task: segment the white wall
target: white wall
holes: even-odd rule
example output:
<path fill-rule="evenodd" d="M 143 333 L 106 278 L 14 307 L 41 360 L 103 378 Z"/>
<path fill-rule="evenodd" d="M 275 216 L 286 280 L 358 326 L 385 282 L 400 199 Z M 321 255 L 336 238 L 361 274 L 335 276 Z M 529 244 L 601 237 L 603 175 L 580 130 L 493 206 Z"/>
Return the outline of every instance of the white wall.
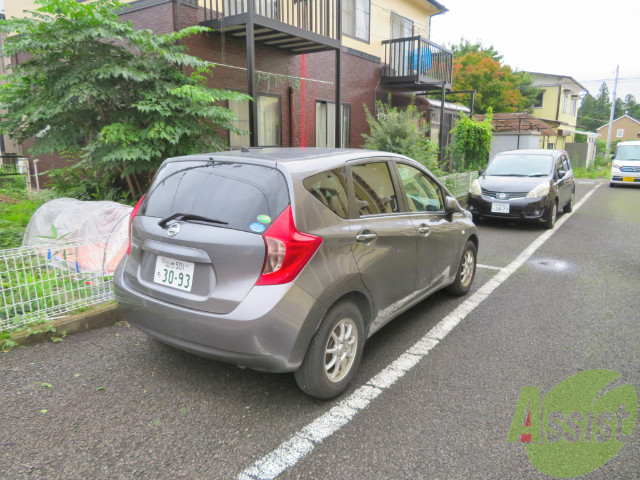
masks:
<path fill-rule="evenodd" d="M 491 143 L 490 156 L 490 161 L 497 154 L 508 150 L 525 149 L 538 149 L 540 134 L 539 132 L 527 132 L 519 135 L 510 133 L 494 133 Z"/>

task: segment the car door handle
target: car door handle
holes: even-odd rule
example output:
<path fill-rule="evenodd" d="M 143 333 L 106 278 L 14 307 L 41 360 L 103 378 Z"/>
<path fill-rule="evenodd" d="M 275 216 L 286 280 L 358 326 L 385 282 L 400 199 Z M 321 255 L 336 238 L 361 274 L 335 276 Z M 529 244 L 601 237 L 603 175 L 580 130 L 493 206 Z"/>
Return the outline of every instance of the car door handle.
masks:
<path fill-rule="evenodd" d="M 428 236 L 431 230 L 428 226 L 423 224 L 418 227 L 418 231 L 421 235 Z"/>
<path fill-rule="evenodd" d="M 364 231 L 366 232 L 361 233 L 356 236 L 356 240 L 359 242 L 365 242 L 373 240 L 377 238 L 377 234 L 369 231 Z"/>

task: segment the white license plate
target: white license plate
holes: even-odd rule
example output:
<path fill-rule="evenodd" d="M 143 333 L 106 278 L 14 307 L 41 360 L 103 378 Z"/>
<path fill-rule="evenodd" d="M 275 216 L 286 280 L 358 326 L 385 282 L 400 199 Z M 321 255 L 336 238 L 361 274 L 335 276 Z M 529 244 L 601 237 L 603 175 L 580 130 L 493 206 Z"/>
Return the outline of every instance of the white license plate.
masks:
<path fill-rule="evenodd" d="M 506 203 L 494 203 L 496 202 L 492 203 L 491 212 L 494 213 L 509 213 L 510 211 L 510 204 Z"/>
<path fill-rule="evenodd" d="M 157 256 L 154 277 L 154 282 L 159 284 L 186 291 L 191 291 L 193 281 L 194 263 L 184 261 L 162 256 Z"/>

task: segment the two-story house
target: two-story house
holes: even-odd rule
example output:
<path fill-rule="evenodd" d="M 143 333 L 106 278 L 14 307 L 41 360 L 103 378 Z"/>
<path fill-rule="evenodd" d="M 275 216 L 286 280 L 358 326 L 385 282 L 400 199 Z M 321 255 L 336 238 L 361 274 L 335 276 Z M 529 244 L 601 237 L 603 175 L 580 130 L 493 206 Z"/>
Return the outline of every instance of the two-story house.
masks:
<path fill-rule="evenodd" d="M 588 92 L 586 88 L 569 76 L 529 72 L 534 77 L 533 86 L 542 90 L 534 106 L 533 115 L 543 120 L 554 129 L 555 136 L 541 137 L 539 148 L 550 148 L 565 149 L 567 144 L 574 142 L 580 97 Z"/>
<path fill-rule="evenodd" d="M 369 131 L 363 104 L 375 111 L 375 100 L 391 94 L 397 98 L 436 90 L 443 93 L 451 89 L 453 58 L 452 52 L 430 41 L 431 18 L 448 10 L 432 0 L 136 0 L 122 10 L 121 18 L 132 22 L 136 28 L 148 28 L 158 33 L 166 33 L 192 25 L 206 25 L 215 32 L 195 36 L 184 41 L 190 53 L 216 64 L 209 86 L 245 92 L 254 98 L 255 102 L 230 102 L 229 107 L 238 116 L 238 126 L 251 133 L 241 136 L 229 133 L 229 144 L 233 148 L 244 146 L 344 146 L 358 147 L 363 143 L 361 134 Z M 5 0 L 8 17 L 20 15 L 27 2 L 20 0 Z"/>

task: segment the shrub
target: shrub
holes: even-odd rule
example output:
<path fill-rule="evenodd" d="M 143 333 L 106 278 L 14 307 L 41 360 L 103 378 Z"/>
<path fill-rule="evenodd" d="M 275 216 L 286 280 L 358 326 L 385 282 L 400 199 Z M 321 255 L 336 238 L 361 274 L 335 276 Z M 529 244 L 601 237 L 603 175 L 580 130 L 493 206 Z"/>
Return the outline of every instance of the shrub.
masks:
<path fill-rule="evenodd" d="M 362 135 L 365 140 L 364 148 L 400 154 L 414 159 L 429 169 L 437 168 L 437 154 L 438 147 L 425 137 L 430 127 L 423 120 L 415 105 L 411 103 L 405 110 L 401 110 L 391 105 L 391 94 L 385 102 L 376 100 L 376 109 L 375 116 L 371 114 L 366 105 L 364 105 L 367 122 L 370 128 L 370 133 Z"/>

